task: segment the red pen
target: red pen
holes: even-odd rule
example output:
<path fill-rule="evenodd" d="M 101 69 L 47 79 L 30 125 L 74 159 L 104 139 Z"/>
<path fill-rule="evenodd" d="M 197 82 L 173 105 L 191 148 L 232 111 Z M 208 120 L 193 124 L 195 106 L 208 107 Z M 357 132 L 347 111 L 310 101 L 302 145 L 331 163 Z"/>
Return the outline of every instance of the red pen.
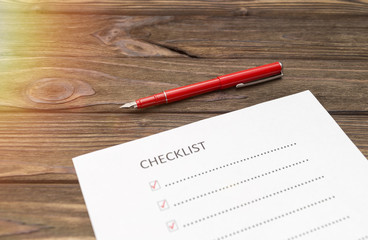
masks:
<path fill-rule="evenodd" d="M 282 63 L 280 62 L 273 63 L 253 68 L 233 73 L 217 77 L 216 78 L 200 82 L 164 91 L 163 92 L 139 99 L 133 102 L 127 103 L 121 106 L 120 108 L 144 108 L 156 105 L 173 102 L 220 89 L 224 89 L 235 86 L 238 88 L 272 80 L 279 78 L 283 76 L 282 69 Z"/>

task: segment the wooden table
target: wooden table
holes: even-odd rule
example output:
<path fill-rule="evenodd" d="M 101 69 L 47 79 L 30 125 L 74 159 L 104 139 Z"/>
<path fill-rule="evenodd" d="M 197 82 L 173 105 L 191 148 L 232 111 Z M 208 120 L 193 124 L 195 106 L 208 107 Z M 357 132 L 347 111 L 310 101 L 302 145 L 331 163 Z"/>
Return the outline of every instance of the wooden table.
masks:
<path fill-rule="evenodd" d="M 270 0 L 242 1 L 205 1 L 201 0 L 175 1 L 140 0 L 136 1 L 65 1 L 0 1 L 0 239 L 95 239 L 71 159 L 78 155 L 136 139 L 206 118 L 305 90 L 310 89 L 361 151 L 368 157 L 368 1 L 333 1 L 327 0 L 278 2 Z M 284 79 L 242 89 L 231 89 L 215 92 L 176 103 L 139 111 L 118 109 L 123 103 L 171 88 L 212 78 L 219 75 L 269 63 L 282 60 L 285 74 Z"/>

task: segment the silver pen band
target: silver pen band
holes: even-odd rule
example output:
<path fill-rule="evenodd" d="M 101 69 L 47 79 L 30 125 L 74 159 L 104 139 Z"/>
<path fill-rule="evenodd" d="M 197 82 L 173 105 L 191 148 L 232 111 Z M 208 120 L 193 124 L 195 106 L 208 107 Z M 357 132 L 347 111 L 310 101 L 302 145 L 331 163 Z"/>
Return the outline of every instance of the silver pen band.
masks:
<path fill-rule="evenodd" d="M 165 98 L 167 104 L 168 102 L 167 96 L 165 91 L 163 91 Z"/>

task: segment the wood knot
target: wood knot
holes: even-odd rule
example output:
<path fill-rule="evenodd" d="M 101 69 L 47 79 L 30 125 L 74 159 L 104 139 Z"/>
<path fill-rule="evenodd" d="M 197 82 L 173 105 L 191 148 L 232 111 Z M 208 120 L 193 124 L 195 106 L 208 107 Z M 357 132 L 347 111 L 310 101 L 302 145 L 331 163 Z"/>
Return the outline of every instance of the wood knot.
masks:
<path fill-rule="evenodd" d="M 137 39 L 131 36 L 131 32 L 144 27 L 151 26 L 159 24 L 163 24 L 171 21 L 174 18 L 170 16 L 156 16 L 152 17 L 128 17 L 114 18 L 112 22 L 108 24 L 102 29 L 92 35 L 98 39 L 107 46 L 113 49 L 119 51 L 122 55 L 136 57 L 166 56 L 171 57 L 179 57 L 184 55 L 176 51 L 167 47 L 157 44 L 148 41 L 140 40 L 142 36 L 138 37 Z M 152 33 L 145 33 L 146 36 L 150 36 Z"/>
<path fill-rule="evenodd" d="M 58 104 L 68 102 L 73 100 L 81 96 L 93 95 L 95 92 L 91 86 L 87 83 L 79 80 L 74 79 L 50 78 L 44 78 L 32 83 L 27 89 L 26 93 L 30 100 L 34 102 L 39 103 Z"/>

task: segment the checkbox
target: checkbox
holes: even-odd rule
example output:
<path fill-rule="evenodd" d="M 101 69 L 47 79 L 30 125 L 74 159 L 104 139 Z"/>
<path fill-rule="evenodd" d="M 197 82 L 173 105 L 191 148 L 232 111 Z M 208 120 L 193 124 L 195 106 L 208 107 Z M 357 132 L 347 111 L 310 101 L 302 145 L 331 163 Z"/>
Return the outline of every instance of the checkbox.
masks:
<path fill-rule="evenodd" d="M 177 231 L 179 229 L 178 225 L 175 220 L 170 220 L 172 221 L 168 221 L 166 224 L 168 231 L 171 232 Z"/>
<path fill-rule="evenodd" d="M 152 191 L 155 191 L 160 189 L 161 188 L 159 182 L 156 180 L 149 182 L 150 187 Z"/>
<path fill-rule="evenodd" d="M 162 200 L 157 202 L 158 206 L 161 211 L 169 209 L 169 205 L 167 201 L 168 200 Z"/>

